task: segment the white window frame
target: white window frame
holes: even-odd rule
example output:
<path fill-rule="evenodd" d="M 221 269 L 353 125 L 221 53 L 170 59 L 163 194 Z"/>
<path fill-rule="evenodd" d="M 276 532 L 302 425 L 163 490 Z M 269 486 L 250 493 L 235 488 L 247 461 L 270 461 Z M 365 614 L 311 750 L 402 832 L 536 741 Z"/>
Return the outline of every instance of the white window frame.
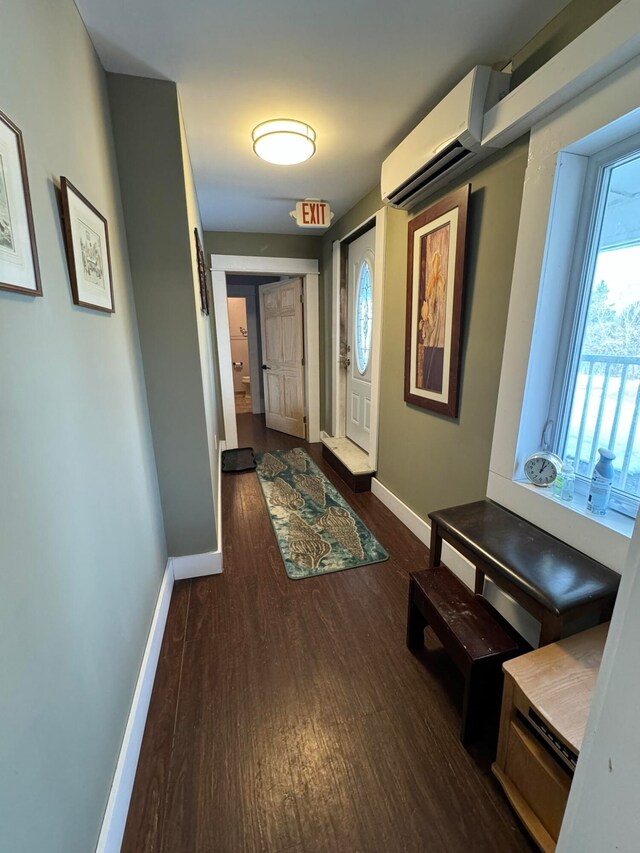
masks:
<path fill-rule="evenodd" d="M 578 237 L 585 177 L 590 156 L 640 132 L 640 111 L 637 94 L 640 89 L 640 59 L 636 57 L 532 128 L 518 236 L 487 491 L 486 495 L 617 571 L 622 570 L 634 521 L 614 512 L 597 519 L 576 506 L 557 503 L 548 493 L 522 482 L 522 465 L 528 454 L 539 448 L 550 406 L 575 243 Z M 536 317 L 545 319 L 545 323 L 536 322 Z"/>
<path fill-rule="evenodd" d="M 603 179 L 608 167 L 618 164 L 640 152 L 640 134 L 636 134 L 589 156 L 582 184 L 582 195 L 571 270 L 567 286 L 564 313 L 564 320 L 559 339 L 556 360 L 556 373 L 552 389 L 548 417 L 550 425 L 551 449 L 561 456 L 566 439 L 575 391 L 575 381 L 570 382 L 570 377 L 575 377 L 580 363 L 580 358 L 585 331 L 592 282 L 598 255 L 600 228 L 606 205 L 606 197 L 608 188 Z M 615 490 L 611 506 L 620 510 L 633 518 L 637 516 L 640 498 Z M 586 498 L 588 491 L 588 479 L 577 474 L 576 481 L 576 493 Z"/>

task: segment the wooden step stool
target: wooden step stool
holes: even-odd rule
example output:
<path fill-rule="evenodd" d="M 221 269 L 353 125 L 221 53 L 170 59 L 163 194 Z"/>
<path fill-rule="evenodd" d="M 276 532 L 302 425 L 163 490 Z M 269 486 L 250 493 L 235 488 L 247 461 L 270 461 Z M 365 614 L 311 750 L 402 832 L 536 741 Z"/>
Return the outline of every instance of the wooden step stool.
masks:
<path fill-rule="evenodd" d="M 476 738 L 486 717 L 487 710 L 492 704 L 499 708 L 502 663 L 520 654 L 522 650 L 518 643 L 491 614 L 479 596 L 475 596 L 445 566 L 410 573 L 407 631 L 407 647 L 412 650 L 422 648 L 424 641 L 424 627 L 430 626 L 465 679 L 461 732 L 461 742 L 466 745 Z"/>

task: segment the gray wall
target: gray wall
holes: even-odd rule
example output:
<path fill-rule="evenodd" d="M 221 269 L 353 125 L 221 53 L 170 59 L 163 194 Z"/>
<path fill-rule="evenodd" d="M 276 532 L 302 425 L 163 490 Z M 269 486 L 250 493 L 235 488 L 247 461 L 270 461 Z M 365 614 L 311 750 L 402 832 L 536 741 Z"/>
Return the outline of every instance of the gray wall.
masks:
<path fill-rule="evenodd" d="M 123 75 L 107 74 L 139 330 L 168 550 L 172 556 L 203 553 L 216 549 L 214 475 L 211 465 L 211 436 L 208 428 L 199 333 L 200 314 L 196 299 L 192 251 L 194 214 L 189 218 L 177 91 L 175 83 Z"/>
<path fill-rule="evenodd" d="M 95 847 L 167 556 L 161 516 L 104 75 L 72 0 L 4 0 L 0 18 L 0 107 L 23 129 L 44 293 L 40 299 L 0 291 L 0 685 L 0 850 L 10 853 L 87 853 Z M 105 214 L 109 225 L 116 311 L 111 315 L 73 306 L 63 245 L 56 186 L 64 174 Z"/>

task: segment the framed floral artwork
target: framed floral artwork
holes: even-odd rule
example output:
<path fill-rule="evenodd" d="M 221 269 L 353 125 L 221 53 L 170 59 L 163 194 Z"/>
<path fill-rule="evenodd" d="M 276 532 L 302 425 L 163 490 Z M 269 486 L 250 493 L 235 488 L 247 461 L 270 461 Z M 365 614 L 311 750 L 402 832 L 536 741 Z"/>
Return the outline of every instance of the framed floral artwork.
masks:
<path fill-rule="evenodd" d="M 109 313 L 115 312 L 107 221 L 99 212 L 73 185 L 66 177 L 61 177 L 61 194 L 64 232 L 73 301 L 77 305 Z"/>
<path fill-rule="evenodd" d="M 0 288 L 36 296 L 42 295 L 41 284 L 23 138 L 20 130 L 4 113 L 0 112 Z"/>
<path fill-rule="evenodd" d="M 466 227 L 470 184 L 445 197 L 409 222 L 408 233 L 406 331 L 405 348 L 405 402 L 454 418 L 458 416 L 459 400 L 459 383 Z"/>

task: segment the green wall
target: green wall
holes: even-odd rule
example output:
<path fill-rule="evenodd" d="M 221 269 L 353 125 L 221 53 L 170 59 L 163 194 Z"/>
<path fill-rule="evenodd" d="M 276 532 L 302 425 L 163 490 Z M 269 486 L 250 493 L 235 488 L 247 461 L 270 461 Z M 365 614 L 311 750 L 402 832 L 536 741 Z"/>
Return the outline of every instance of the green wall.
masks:
<path fill-rule="evenodd" d="M 515 143 L 451 188 L 470 183 L 471 189 L 467 236 L 462 363 L 459 418 L 455 420 L 404 403 L 404 366 L 406 299 L 407 217 L 395 214 L 389 217 L 386 247 L 386 270 L 383 324 L 378 479 L 422 517 L 434 509 L 485 497 L 519 216 L 527 157 L 527 138 Z M 436 202 L 443 192 L 429 201 Z"/>
<path fill-rule="evenodd" d="M 539 68 L 619 2 L 619 0 L 573 0 L 514 56 L 512 85 L 513 89 Z"/>
<path fill-rule="evenodd" d="M 519 214 L 527 155 L 527 139 L 522 139 L 498 154 L 409 214 L 388 208 L 387 223 L 381 364 L 378 479 L 423 518 L 432 509 L 485 497 L 487 477 Z M 407 228 L 408 221 L 452 189 L 470 182 L 471 188 L 466 258 L 466 289 L 464 318 L 460 416 L 456 421 L 404 403 L 404 359 L 405 343 Z M 375 188 L 326 233 L 323 243 L 323 305 L 326 318 L 331 316 L 330 276 L 332 244 L 372 216 L 381 206 L 379 187 Z M 325 351 L 324 372 L 330 377 L 330 322 L 323 324 Z M 326 400 L 324 427 L 329 427 L 330 401 Z"/>
<path fill-rule="evenodd" d="M 104 73 L 72 0 L 4 0 L 0 17 L 0 107 L 23 130 L 43 288 L 41 299 L 0 291 L 0 692 L 0 850 L 4 853 L 88 853 L 95 849 L 167 556 L 161 514 Z M 65 175 L 108 219 L 116 313 L 109 315 L 72 304 L 59 210 L 59 176 Z"/>
<path fill-rule="evenodd" d="M 437 508 L 478 499 L 485 495 L 518 226 L 528 148 L 527 138 L 517 141 L 408 214 L 388 208 L 387 221 L 384 306 L 382 335 L 378 479 L 422 517 Z M 465 280 L 466 284 L 459 419 L 453 420 L 404 403 L 404 349 L 405 343 L 407 222 L 449 191 L 470 182 L 471 188 Z M 610 0 L 574 0 L 513 58 L 514 87 L 616 4 Z M 377 186 L 327 231 L 322 240 L 321 307 L 322 362 L 322 428 L 329 430 L 331 413 L 331 279 L 332 245 L 374 214 L 382 205 Z"/>
<path fill-rule="evenodd" d="M 207 369 L 206 342 L 201 351 L 199 297 L 194 281 L 193 230 L 199 218 L 194 193 L 190 190 L 191 216 L 189 210 L 176 83 L 125 75 L 107 74 L 122 192 L 127 236 L 158 475 L 168 549 L 171 556 L 205 553 L 216 549 L 215 510 L 215 481 L 218 461 L 212 462 L 212 435 L 214 417 L 207 417 L 204 374 Z"/>
<path fill-rule="evenodd" d="M 320 237 L 303 234 L 276 234 L 245 232 L 219 232 L 205 231 L 204 240 L 204 246 L 208 264 L 210 254 L 240 255 L 249 256 L 282 257 L 317 259 L 320 255 L 322 241 Z"/>

